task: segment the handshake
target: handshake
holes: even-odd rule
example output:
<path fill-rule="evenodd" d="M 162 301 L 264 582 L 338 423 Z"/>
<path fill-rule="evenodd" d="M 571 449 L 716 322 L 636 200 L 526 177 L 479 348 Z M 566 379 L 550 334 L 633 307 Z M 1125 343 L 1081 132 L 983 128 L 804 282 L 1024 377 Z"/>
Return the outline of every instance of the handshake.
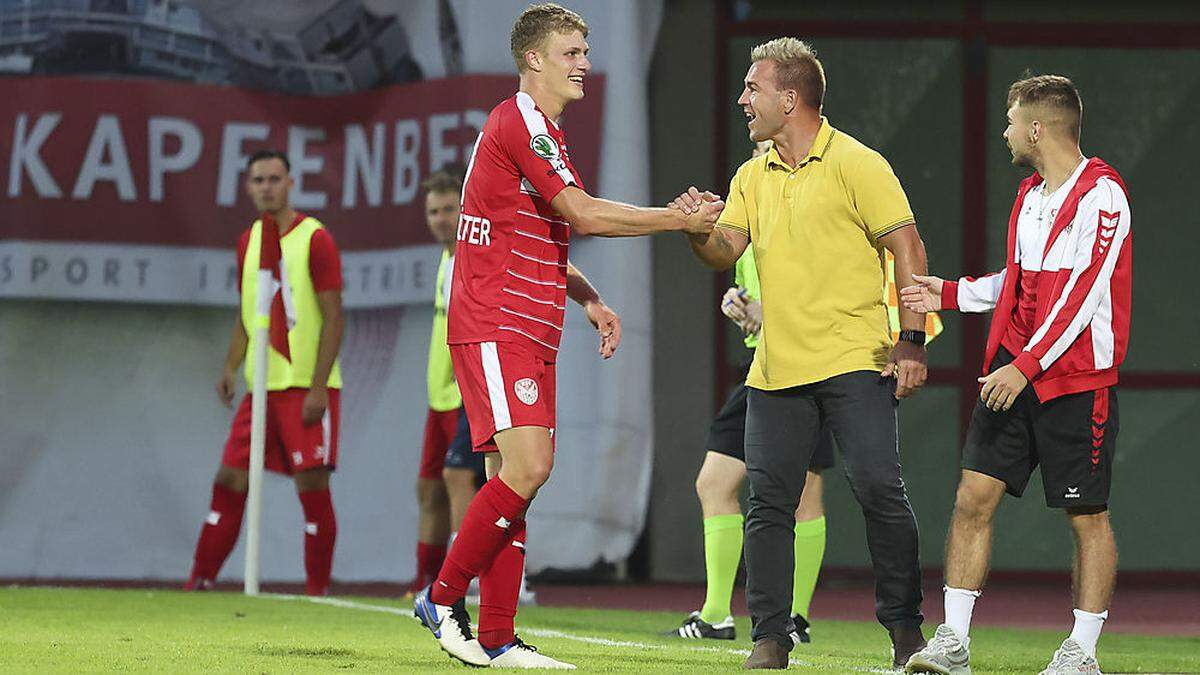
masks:
<path fill-rule="evenodd" d="M 725 203 L 718 195 L 707 191 L 702 192 L 693 186 L 677 197 L 668 204 L 667 208 L 679 211 L 685 218 L 686 223 L 684 230 L 687 234 L 706 235 L 711 232 L 724 209 Z"/>

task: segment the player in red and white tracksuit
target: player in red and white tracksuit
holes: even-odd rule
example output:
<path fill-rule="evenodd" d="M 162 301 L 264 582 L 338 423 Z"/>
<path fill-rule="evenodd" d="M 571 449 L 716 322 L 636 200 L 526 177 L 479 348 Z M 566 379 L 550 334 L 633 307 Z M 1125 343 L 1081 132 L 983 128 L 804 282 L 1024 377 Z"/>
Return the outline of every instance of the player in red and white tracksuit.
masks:
<path fill-rule="evenodd" d="M 1101 159 L 1083 157 L 1078 145 L 1082 106 L 1072 82 L 1060 76 L 1040 76 L 1016 82 L 1010 91 L 1006 137 L 1016 163 L 1037 171 L 1021 183 L 1009 220 L 1005 269 L 989 276 L 946 281 L 935 277 L 914 277 L 919 284 L 901 291 L 908 307 L 993 313 L 984 361 L 981 393 L 970 422 L 962 458 L 962 474 L 947 545 L 945 602 L 946 620 L 927 647 L 909 660 L 909 672 L 960 672 L 966 665 L 970 615 L 987 571 L 992 516 L 1005 492 L 1020 498 L 1034 469 L 1040 465 L 1047 506 L 1064 509 L 1072 526 L 1076 548 L 1074 629 L 1043 673 L 1098 672 L 1094 650 L 1115 583 L 1116 550 L 1107 510 L 1118 424 L 1115 384 L 1128 346 L 1132 279 L 1130 204 L 1122 177 Z"/>
<path fill-rule="evenodd" d="M 415 610 L 451 655 L 475 666 L 566 667 L 523 644 L 512 632 L 523 562 L 526 508 L 550 473 L 554 459 L 556 363 L 567 297 L 580 304 L 601 336 L 600 355 L 611 357 L 620 340 L 620 320 L 568 258 L 570 231 L 603 236 L 634 236 L 666 231 L 709 232 L 724 203 L 717 201 L 691 216 L 670 208 L 642 208 L 590 197 L 572 163 L 560 117 L 566 104 L 584 96 L 583 80 L 590 69 L 586 24 L 577 14 L 554 5 L 534 5 L 523 12 L 511 34 L 520 77 L 519 91 L 492 109 L 471 155 L 459 221 L 447 339 L 477 452 L 498 452 L 500 461 L 488 456 L 489 480 L 474 498 L 440 573 L 428 592 L 417 595 Z M 474 576 L 480 576 L 481 598 L 478 641 L 473 638 L 462 599 Z"/>

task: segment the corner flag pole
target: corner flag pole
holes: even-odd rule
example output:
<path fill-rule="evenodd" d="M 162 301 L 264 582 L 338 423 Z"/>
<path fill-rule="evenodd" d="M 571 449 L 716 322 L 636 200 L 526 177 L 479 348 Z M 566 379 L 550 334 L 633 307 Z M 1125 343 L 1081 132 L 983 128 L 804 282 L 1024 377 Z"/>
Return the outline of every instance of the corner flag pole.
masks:
<path fill-rule="evenodd" d="M 257 284 L 257 306 L 255 318 L 254 352 L 255 366 L 251 403 L 251 434 L 249 468 L 249 480 L 246 507 L 246 519 L 247 523 L 244 583 L 244 592 L 248 595 L 259 595 L 260 530 L 264 457 L 265 453 L 266 390 L 269 342 L 269 310 L 272 294 L 272 276 L 270 271 L 259 270 Z"/>
<path fill-rule="evenodd" d="M 249 468 L 249 480 L 246 507 L 246 539 L 244 593 L 253 596 L 259 594 L 261 508 L 265 447 L 265 430 L 267 399 L 267 378 L 269 363 L 271 306 L 276 290 L 273 269 L 279 257 L 278 230 L 273 218 L 263 217 L 260 234 L 262 240 L 256 284 L 256 305 L 254 327 L 254 376 L 252 386 L 251 434 Z M 274 243 L 273 252 L 267 249 Z"/>

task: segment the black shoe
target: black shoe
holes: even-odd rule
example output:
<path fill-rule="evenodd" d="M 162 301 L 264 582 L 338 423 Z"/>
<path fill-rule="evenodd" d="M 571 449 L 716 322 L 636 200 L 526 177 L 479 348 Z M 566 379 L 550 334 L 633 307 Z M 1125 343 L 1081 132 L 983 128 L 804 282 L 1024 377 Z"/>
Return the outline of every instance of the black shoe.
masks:
<path fill-rule="evenodd" d="M 666 635 L 690 639 L 708 639 L 731 640 L 736 639 L 734 622 L 731 616 L 716 625 L 710 624 L 700 619 L 700 611 L 693 611 L 678 629 L 671 631 Z"/>
<path fill-rule="evenodd" d="M 927 644 L 919 624 L 914 625 L 896 625 L 888 628 L 892 644 L 893 668 L 904 669 L 911 656 L 925 648 Z"/>
<path fill-rule="evenodd" d="M 811 643 L 810 626 L 809 622 L 801 614 L 793 614 L 791 618 L 795 626 L 795 632 L 792 634 L 794 643 Z"/>
<path fill-rule="evenodd" d="M 789 664 L 789 650 L 773 637 L 763 637 L 756 641 L 750 654 L 743 664 L 743 669 L 787 669 Z"/>

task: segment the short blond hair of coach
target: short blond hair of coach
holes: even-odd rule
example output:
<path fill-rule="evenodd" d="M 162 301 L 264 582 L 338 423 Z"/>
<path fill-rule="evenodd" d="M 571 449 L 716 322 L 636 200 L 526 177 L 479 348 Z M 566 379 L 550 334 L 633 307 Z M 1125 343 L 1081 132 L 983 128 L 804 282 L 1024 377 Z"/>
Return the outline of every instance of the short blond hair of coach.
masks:
<path fill-rule="evenodd" d="M 856 497 L 863 509 L 876 584 L 876 615 L 893 640 L 895 665 L 903 666 L 910 655 L 923 647 L 917 525 L 902 482 L 896 426 L 896 404 L 921 386 L 926 378 L 925 315 L 901 308 L 901 339 L 892 345 L 882 293 L 884 248 L 894 253 L 897 283 L 907 286 L 913 274 L 926 274 L 926 256 L 908 200 L 889 164 L 880 154 L 830 124 L 821 113 L 825 87 L 824 69 L 811 48 L 796 38 L 780 38 L 755 47 L 739 103 L 747 117 L 751 141 L 773 140 L 772 150 L 743 164 L 731 182 L 726 206 L 713 233 L 689 236 L 695 255 L 712 268 L 727 269 L 753 243 L 760 279 L 764 330 L 746 383 L 749 388 L 745 451 L 751 491 L 745 538 L 748 606 L 753 619 L 755 647 L 745 663 L 747 668 L 785 667 L 792 644 L 790 615 L 794 514 L 823 419 L 833 429 Z M 687 213 L 714 195 L 693 188 L 672 203 Z"/>

